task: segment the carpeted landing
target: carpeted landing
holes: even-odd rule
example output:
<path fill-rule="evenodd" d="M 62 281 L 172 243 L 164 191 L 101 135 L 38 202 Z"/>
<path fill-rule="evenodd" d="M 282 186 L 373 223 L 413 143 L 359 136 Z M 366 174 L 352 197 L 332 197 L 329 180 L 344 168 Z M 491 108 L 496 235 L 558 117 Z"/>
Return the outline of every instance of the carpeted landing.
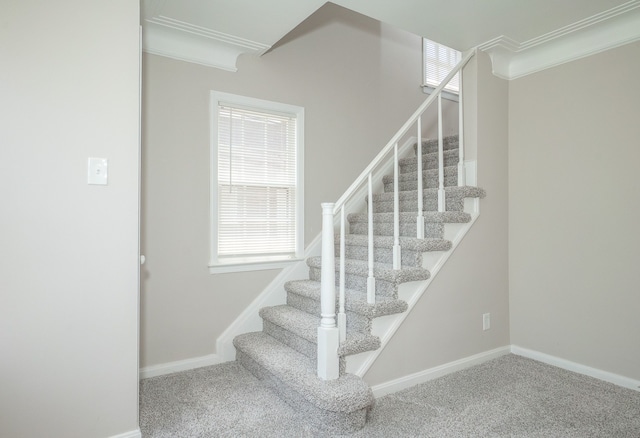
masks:
<path fill-rule="evenodd" d="M 348 436 L 357 437 L 515 437 L 640 438 L 640 392 L 634 391 L 518 356 L 507 355 L 485 363 L 378 399 L 364 428 Z M 312 426 L 299 411 L 295 410 L 236 361 L 219 365 L 142 380 L 140 386 L 140 425 L 143 438 L 214 437 L 320 437 L 333 436 Z"/>

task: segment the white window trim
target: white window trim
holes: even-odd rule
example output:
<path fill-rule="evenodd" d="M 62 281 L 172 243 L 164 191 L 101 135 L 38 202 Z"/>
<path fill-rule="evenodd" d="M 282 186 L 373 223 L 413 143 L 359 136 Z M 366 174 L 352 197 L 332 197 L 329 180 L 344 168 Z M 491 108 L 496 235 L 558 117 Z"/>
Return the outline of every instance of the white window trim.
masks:
<path fill-rule="evenodd" d="M 276 269 L 285 267 L 304 258 L 304 108 L 296 106 L 211 90 L 210 96 L 210 216 L 209 220 L 210 228 L 210 259 L 208 267 L 211 274 L 221 273 Z M 268 256 L 241 258 L 235 258 L 231 260 L 219 260 L 217 254 L 218 243 L 217 238 L 218 196 L 218 181 L 217 177 L 218 161 L 218 107 L 220 102 L 224 102 L 272 112 L 296 114 L 296 146 L 297 150 L 296 173 L 296 242 L 295 256 Z"/>

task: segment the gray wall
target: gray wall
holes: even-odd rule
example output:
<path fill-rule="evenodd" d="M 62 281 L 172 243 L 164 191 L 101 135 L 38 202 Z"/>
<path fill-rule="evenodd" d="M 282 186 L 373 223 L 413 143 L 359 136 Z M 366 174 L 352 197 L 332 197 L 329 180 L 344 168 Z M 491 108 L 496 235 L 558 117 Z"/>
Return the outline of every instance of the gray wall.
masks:
<path fill-rule="evenodd" d="M 637 228 L 640 223 L 640 186 L 637 169 L 640 157 L 640 42 L 625 46 L 512 81 L 509 88 L 509 235 L 511 335 L 513 344 L 635 379 L 640 379 L 640 319 L 637 314 L 640 307 L 640 233 Z"/>
<path fill-rule="evenodd" d="M 212 89 L 305 107 L 305 240 L 308 244 L 320 231 L 321 202 L 335 201 L 426 97 L 421 90 L 421 39 L 328 3 L 261 58 L 246 56 L 238 59 L 238 72 L 234 73 L 145 54 L 143 69 L 143 252 L 147 257 L 142 284 L 142 367 L 214 354 L 216 339 L 277 274 L 277 270 L 212 275 L 208 274 L 209 166 L 209 93 Z"/>
<path fill-rule="evenodd" d="M 53 2 L 23 0 L 3 2 L 0 37 L 0 190 L 0 437 L 106 437 L 137 430 L 138 352 L 138 111 L 139 19 L 138 2 L 119 0 L 104 2 L 65 0 Z M 109 185 L 87 186 L 87 158 L 91 156 L 109 158 Z"/>

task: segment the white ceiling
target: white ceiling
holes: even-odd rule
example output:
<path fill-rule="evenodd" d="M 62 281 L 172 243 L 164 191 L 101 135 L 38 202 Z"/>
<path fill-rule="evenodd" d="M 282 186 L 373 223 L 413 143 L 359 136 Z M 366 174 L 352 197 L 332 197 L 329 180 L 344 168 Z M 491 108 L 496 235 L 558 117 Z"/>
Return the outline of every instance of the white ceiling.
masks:
<path fill-rule="evenodd" d="M 496 74 L 509 79 L 629 42 L 640 39 L 640 0 L 333 0 L 334 3 L 381 21 L 442 43 L 462 51 L 479 46 L 489 52 L 492 57 Z M 262 54 L 327 1 L 320 0 L 141 0 L 144 48 L 148 52 L 235 71 L 235 59 L 242 53 Z M 564 54 L 540 61 L 541 52 L 557 52 L 556 48 L 549 50 L 552 44 L 563 46 Z"/>
<path fill-rule="evenodd" d="M 336 0 L 335 3 L 376 19 L 428 38 L 462 51 L 478 46 L 497 37 L 504 36 L 521 43 L 592 16 L 628 2 L 628 0 L 396 0 L 392 1 L 378 0 Z"/>

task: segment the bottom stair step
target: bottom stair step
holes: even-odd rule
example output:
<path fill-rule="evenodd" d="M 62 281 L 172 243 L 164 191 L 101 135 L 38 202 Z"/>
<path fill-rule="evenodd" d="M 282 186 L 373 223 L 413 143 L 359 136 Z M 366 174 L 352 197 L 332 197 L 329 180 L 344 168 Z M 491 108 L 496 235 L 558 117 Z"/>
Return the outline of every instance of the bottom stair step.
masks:
<path fill-rule="evenodd" d="M 317 427 L 337 433 L 351 433 L 364 427 L 368 411 L 373 407 L 374 399 L 371 389 L 364 381 L 355 375 L 345 374 L 334 380 L 324 381 L 317 377 L 314 361 L 279 342 L 263 332 L 255 332 L 241 335 L 235 338 L 233 342 L 237 351 L 236 360 L 275 391 L 286 401 L 297 409 L 306 413 L 306 417 Z"/>

